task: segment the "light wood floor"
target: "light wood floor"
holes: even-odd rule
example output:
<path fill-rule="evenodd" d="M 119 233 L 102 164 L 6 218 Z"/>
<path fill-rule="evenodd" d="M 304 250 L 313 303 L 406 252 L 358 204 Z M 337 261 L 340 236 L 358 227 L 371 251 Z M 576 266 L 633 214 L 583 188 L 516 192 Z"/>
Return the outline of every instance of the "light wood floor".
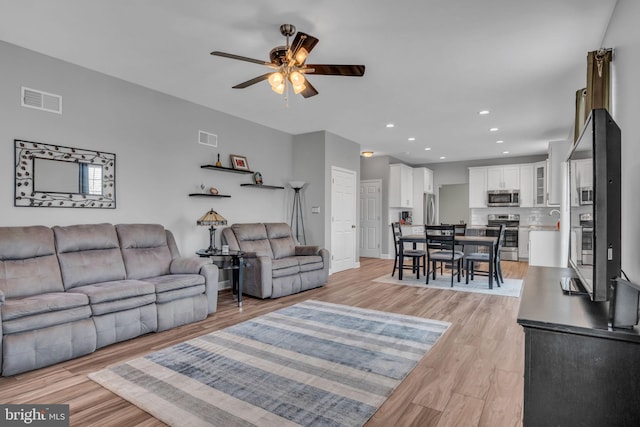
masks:
<path fill-rule="evenodd" d="M 156 334 L 151 334 L 104 348 L 90 355 L 13 377 L 0 378 L 0 403 L 70 404 L 72 426 L 94 425 L 127 427 L 135 425 L 154 426 L 163 424 L 143 411 L 89 380 L 85 375 L 108 365 L 127 360 L 307 299 L 313 299 L 452 322 L 452 326 L 396 390 L 366 425 L 372 426 L 521 426 L 523 394 L 524 349 L 522 328 L 515 322 L 520 299 L 508 297 L 401 286 L 372 282 L 376 277 L 392 272 L 391 260 L 361 259 L 361 268 L 333 274 L 325 287 L 274 300 L 259 300 L 245 296 L 243 309 L 237 309 L 228 290 L 220 292 L 218 311 L 204 321 Z M 504 277 L 522 278 L 526 275 L 527 263 L 503 262 Z"/>

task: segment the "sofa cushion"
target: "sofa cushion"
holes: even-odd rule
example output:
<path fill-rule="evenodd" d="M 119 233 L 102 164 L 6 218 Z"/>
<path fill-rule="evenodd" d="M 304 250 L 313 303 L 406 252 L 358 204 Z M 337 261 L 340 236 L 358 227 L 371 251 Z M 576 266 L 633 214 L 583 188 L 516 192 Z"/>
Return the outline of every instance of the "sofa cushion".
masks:
<path fill-rule="evenodd" d="M 68 290 L 80 286 L 97 283 L 125 279 L 126 274 L 114 225 L 108 224 L 84 224 L 62 227 L 58 226 L 52 227 L 56 240 L 56 245 L 64 286 Z"/>
<path fill-rule="evenodd" d="M 179 289 L 202 285 L 204 285 L 205 281 L 204 276 L 197 274 L 171 274 L 173 275 L 168 275 L 145 279 L 144 282 L 149 282 L 154 284 L 156 293 L 160 293 L 167 292 Z"/>
<path fill-rule="evenodd" d="M 89 304 L 87 295 L 59 292 L 54 293 L 48 293 L 21 298 L 9 299 L 0 307 L 3 322 L 18 318 L 56 311 L 85 306 Z"/>
<path fill-rule="evenodd" d="M 23 332 L 40 330 L 48 327 L 68 324 L 77 321 L 90 318 L 92 314 L 90 307 L 86 304 L 85 306 L 52 312 L 23 317 L 7 321 L 3 321 L 2 328 L 4 335 L 15 334 Z"/>
<path fill-rule="evenodd" d="M 92 285 L 81 286 L 67 291 L 81 293 L 87 296 L 91 305 L 112 301 L 121 300 L 129 298 L 133 298 L 146 295 L 155 295 L 155 288 L 152 283 L 136 280 L 122 280 L 99 283 Z"/>
<path fill-rule="evenodd" d="M 120 241 L 120 245 L 128 279 L 141 279 L 169 274 L 172 257 L 167 241 L 167 233 L 162 225 L 154 224 L 118 224 L 116 227 L 117 234 Z"/>
<path fill-rule="evenodd" d="M 321 256 L 298 256 L 294 258 L 299 262 L 301 272 L 313 271 L 314 270 L 322 270 L 324 267 L 323 261 Z"/>
<path fill-rule="evenodd" d="M 0 227 L 0 289 L 6 298 L 17 298 L 51 292 L 60 292 L 64 291 L 60 269 L 55 253 L 54 235 L 50 228 L 39 226 L 31 226 L 29 227 Z"/>
<path fill-rule="evenodd" d="M 274 259 L 278 259 L 288 257 L 295 255 L 295 242 L 292 235 L 291 229 L 288 224 L 282 223 L 267 223 L 265 226 L 270 243 Z"/>
<path fill-rule="evenodd" d="M 254 253 L 258 256 L 266 256 L 272 259 L 274 258 L 270 243 L 268 239 L 264 224 L 233 224 L 231 227 L 234 233 L 241 251 Z"/>
<path fill-rule="evenodd" d="M 282 277 L 295 274 L 300 271 L 298 260 L 294 257 L 288 257 L 290 258 L 285 258 L 273 260 L 272 265 L 272 278 Z"/>

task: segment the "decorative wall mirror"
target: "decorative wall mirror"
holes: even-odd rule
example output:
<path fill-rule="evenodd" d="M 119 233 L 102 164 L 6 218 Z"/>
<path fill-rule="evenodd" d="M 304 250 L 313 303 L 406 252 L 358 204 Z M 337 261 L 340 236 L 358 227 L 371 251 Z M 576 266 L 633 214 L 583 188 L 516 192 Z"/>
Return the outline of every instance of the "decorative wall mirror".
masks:
<path fill-rule="evenodd" d="M 48 207 L 103 208 L 116 208 L 115 191 L 115 154 L 14 139 L 15 167 L 15 206 Z"/>

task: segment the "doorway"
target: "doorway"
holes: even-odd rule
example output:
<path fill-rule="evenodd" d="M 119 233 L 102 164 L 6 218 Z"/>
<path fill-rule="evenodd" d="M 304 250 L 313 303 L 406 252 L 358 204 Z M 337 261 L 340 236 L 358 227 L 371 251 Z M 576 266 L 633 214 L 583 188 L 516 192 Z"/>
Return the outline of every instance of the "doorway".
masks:
<path fill-rule="evenodd" d="M 439 190 L 439 222 L 447 224 L 456 224 L 461 223 L 469 224 L 470 220 L 469 199 L 469 183 L 457 184 L 442 185 Z"/>
<path fill-rule="evenodd" d="M 356 212 L 357 202 L 356 173 L 357 172 L 332 166 L 331 177 L 331 261 L 330 272 L 333 273 L 356 267 L 356 253 L 357 249 L 356 244 L 357 219 Z"/>
<path fill-rule="evenodd" d="M 381 192 L 382 180 L 364 180 L 360 182 L 360 225 L 360 233 L 359 256 L 366 257 L 381 258 L 381 252 L 382 206 L 382 194 Z"/>

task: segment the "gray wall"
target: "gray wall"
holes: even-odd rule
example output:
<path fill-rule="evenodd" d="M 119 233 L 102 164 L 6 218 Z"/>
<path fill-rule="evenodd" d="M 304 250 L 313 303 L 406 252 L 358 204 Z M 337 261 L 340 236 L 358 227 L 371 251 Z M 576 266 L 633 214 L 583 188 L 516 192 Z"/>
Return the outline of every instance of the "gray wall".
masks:
<path fill-rule="evenodd" d="M 360 179 L 360 145 L 352 141 L 326 131 L 319 131 L 295 136 L 293 148 L 293 169 L 295 177 L 310 184 L 303 190 L 304 202 L 303 200 L 305 227 L 308 244 L 322 244 L 327 248 L 331 248 L 331 168 L 335 166 L 356 172 L 356 184 Z M 320 214 L 312 214 L 311 209 L 316 206 L 320 208 Z M 356 262 L 359 256 L 356 252 Z M 360 217 L 356 214 L 356 220 Z M 358 244 L 356 248 L 358 253 Z"/>
<path fill-rule="evenodd" d="M 67 225 L 76 223 L 121 222 L 161 223 L 173 231 L 182 252 L 188 254 L 209 244 L 207 227 L 196 227 L 196 220 L 209 209 L 215 209 L 232 223 L 259 221 L 289 221 L 288 190 L 272 190 L 240 187 L 240 183 L 252 182 L 251 176 L 203 170 L 200 165 L 214 163 L 218 151 L 224 165 L 229 166 L 229 154 L 247 155 L 250 168 L 262 173 L 265 184 L 283 185 L 293 177 L 293 137 L 288 134 L 191 103 L 9 44 L 0 41 L 0 109 L 2 120 L 0 128 L 0 225 Z M 116 153 L 117 209 L 83 209 L 14 207 L 13 139 L 19 139 Z M 20 107 L 21 85 L 63 96 L 63 115 Z M 201 183 L 219 188 L 220 193 L 231 194 L 231 198 L 205 198 L 187 197 Z M 198 129 L 218 134 L 219 144 L 217 150 L 197 143 Z"/>
<path fill-rule="evenodd" d="M 640 28 L 636 19 L 640 14 L 640 2 L 633 0 L 618 0 L 602 45 L 603 47 L 614 48 L 613 89 L 613 117 L 621 129 L 622 139 L 622 267 L 633 282 L 640 283 L 640 223 L 638 219 L 640 210 L 640 199 L 637 186 L 640 181 L 640 125 L 638 119 L 640 115 L 640 81 L 637 74 L 640 69 Z"/>

